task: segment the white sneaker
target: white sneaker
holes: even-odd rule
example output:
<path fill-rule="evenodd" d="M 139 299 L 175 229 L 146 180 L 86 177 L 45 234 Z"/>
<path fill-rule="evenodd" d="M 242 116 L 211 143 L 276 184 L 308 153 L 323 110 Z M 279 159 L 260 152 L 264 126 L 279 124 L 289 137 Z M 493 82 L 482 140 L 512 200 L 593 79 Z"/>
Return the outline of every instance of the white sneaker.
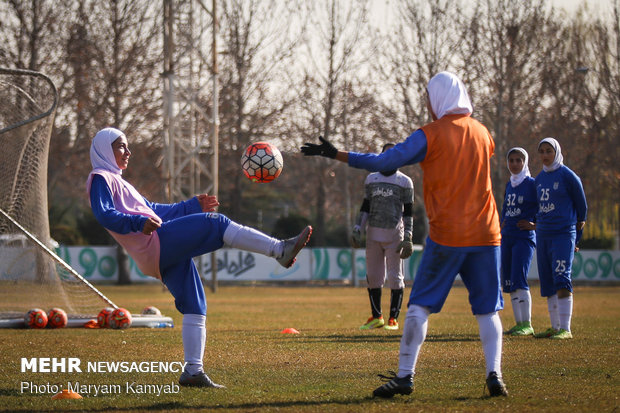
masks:
<path fill-rule="evenodd" d="M 284 243 L 283 252 L 283 256 L 277 259 L 278 263 L 284 267 L 287 268 L 291 267 L 296 261 L 296 257 L 301 250 L 308 242 L 312 233 L 312 227 L 307 225 L 298 236 L 283 241 Z"/>

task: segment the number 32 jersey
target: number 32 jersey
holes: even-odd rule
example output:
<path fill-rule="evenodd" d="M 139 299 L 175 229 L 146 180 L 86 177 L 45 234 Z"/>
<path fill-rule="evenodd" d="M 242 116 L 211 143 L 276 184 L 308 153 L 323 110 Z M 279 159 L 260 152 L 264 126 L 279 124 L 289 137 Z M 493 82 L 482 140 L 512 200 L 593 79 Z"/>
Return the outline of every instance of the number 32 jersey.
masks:
<path fill-rule="evenodd" d="M 520 220 L 535 221 L 535 217 L 538 205 L 534 178 L 530 177 L 526 177 L 520 184 L 513 188 L 509 181 L 506 186 L 505 195 L 501 213 L 502 231 L 501 229 L 502 236 L 510 236 L 518 238 L 527 238 L 534 239 L 534 231 L 526 231 L 518 228 L 517 224 Z"/>

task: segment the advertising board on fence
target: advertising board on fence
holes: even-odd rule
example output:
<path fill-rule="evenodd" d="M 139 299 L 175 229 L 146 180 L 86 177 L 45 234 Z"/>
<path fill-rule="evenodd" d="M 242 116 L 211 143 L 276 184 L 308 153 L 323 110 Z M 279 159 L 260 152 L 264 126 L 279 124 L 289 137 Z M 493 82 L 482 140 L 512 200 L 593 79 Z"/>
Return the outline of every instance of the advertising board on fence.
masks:
<path fill-rule="evenodd" d="M 324 281 L 352 280 L 353 263 L 355 266 L 357 279 L 364 282 L 366 275 L 365 249 L 325 248 L 306 248 L 300 252 L 296 263 L 289 269 L 282 268 L 273 258 L 241 250 L 224 248 L 216 251 L 217 279 L 223 281 Z M 118 278 L 118 265 L 115 247 L 72 247 L 62 246 L 56 250 L 58 255 L 87 279 L 94 282 L 115 282 Z M 572 276 L 574 280 L 609 281 L 620 281 L 620 251 L 585 250 L 576 253 L 574 258 Z M 422 255 L 422 246 L 416 245 L 412 256 L 404 262 L 405 279 L 409 281 L 413 280 Z M 210 279 L 212 271 L 211 253 L 197 258 L 196 262 L 205 278 Z M 130 264 L 130 278 L 132 282 L 158 282 L 158 280 L 142 274 L 131 259 Z M 538 279 L 535 255 L 528 275 L 528 279 Z"/>

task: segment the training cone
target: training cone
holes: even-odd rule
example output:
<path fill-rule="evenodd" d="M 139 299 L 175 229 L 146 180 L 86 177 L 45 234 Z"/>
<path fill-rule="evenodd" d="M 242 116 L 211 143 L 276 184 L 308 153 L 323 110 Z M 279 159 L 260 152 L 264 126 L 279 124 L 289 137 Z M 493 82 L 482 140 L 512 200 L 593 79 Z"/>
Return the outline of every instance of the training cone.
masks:
<path fill-rule="evenodd" d="M 75 392 L 71 391 L 67 389 L 63 389 L 62 392 L 58 393 L 53 396 L 52 397 L 53 400 L 64 399 L 82 399 L 83 397 L 79 394 Z"/>
<path fill-rule="evenodd" d="M 300 334 L 299 331 L 294 328 L 286 328 L 281 331 L 281 334 Z"/>

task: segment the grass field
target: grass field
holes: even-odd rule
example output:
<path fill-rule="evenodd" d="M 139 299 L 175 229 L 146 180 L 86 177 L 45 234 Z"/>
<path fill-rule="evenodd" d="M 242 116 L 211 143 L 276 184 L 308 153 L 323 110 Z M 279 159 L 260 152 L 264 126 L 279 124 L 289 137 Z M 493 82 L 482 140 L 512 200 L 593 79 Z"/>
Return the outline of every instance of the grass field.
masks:
<path fill-rule="evenodd" d="M 208 332 L 205 364 L 207 372 L 214 380 L 228 387 L 220 390 L 180 388 L 177 393 L 157 394 L 126 391 L 127 383 L 171 386 L 178 380 L 178 373 L 21 373 L 20 359 L 33 357 L 80 358 L 83 367 L 90 361 L 182 361 L 181 317 L 174 309 L 171 297 L 158 286 L 135 285 L 129 287 L 107 286 L 100 289 L 114 301 L 136 313 L 149 304 L 156 306 L 176 321 L 173 329 L 92 330 L 84 329 L 41 330 L 0 330 L 0 411 L 225 411 L 246 412 L 291 411 L 351 412 L 446 411 L 473 412 L 490 411 L 585 411 L 610 412 L 620 410 L 620 287 L 576 287 L 573 323 L 574 339 L 562 342 L 508 337 L 504 339 L 503 364 L 504 376 L 510 395 L 506 398 L 484 398 L 484 362 L 475 319 L 470 313 L 465 288 L 456 286 L 452 291 L 441 314 L 430 316 L 428 334 L 419 359 L 413 395 L 386 400 L 370 398 L 372 390 L 381 384 L 376 374 L 397 369 L 400 331 L 377 330 L 362 332 L 357 328 L 368 316 L 366 289 L 342 287 L 221 287 L 216 294 L 208 293 Z M 51 394 L 22 391 L 22 382 L 31 383 L 40 390 L 47 383 L 65 386 L 67 382 L 104 387 L 118 384 L 123 390 L 116 394 L 83 394 L 83 400 L 51 400 Z M 538 331 L 549 326 L 546 303 L 533 287 L 533 325 Z M 509 307 L 501 313 L 505 329 L 513 324 L 512 312 Z M 300 335 L 280 334 L 281 329 L 293 327 L 300 331 Z M 390 293 L 386 288 L 383 298 L 386 309 Z"/>

